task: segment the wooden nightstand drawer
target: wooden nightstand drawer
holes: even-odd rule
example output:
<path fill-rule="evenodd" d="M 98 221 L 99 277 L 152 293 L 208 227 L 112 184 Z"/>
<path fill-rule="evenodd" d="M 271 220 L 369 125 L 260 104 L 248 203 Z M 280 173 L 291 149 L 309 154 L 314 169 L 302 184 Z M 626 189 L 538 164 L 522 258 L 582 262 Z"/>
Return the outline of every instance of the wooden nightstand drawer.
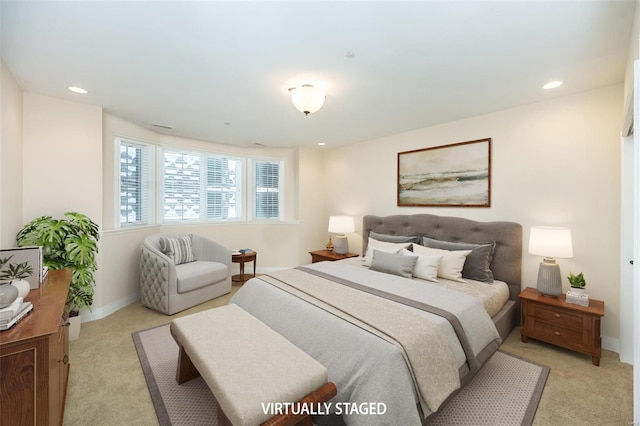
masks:
<path fill-rule="evenodd" d="M 532 309 L 532 314 L 534 317 L 553 325 L 569 329 L 581 331 L 583 327 L 583 316 L 574 314 L 565 310 L 557 309 L 557 308 L 539 304 L 533 304 Z"/>
<path fill-rule="evenodd" d="M 583 342 L 583 331 L 562 327 L 555 324 L 551 324 L 533 317 L 530 320 L 530 337 L 551 343 L 559 346 L 566 347 L 570 349 L 582 350 L 586 348 L 585 342 Z"/>

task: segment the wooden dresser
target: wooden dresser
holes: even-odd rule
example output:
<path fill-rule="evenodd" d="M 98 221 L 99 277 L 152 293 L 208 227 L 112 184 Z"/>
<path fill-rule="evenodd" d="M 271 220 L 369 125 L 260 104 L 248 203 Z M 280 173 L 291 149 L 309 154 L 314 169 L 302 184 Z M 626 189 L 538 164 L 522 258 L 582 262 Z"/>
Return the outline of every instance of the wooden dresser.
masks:
<path fill-rule="evenodd" d="M 600 321 L 604 314 L 604 302 L 599 300 L 591 299 L 588 307 L 567 303 L 565 294 L 557 298 L 545 297 L 536 289 L 528 287 L 519 294 L 522 305 L 522 322 L 521 335 L 522 341 L 526 343 L 529 337 L 592 356 L 592 364 L 599 367 L 601 355 Z"/>
<path fill-rule="evenodd" d="M 50 271 L 39 289 L 32 290 L 26 299 L 33 304 L 33 311 L 8 330 L 0 332 L 0 425 L 62 425 L 69 369 L 68 348 L 68 328 L 63 319 L 64 309 L 71 279 L 72 270 Z"/>

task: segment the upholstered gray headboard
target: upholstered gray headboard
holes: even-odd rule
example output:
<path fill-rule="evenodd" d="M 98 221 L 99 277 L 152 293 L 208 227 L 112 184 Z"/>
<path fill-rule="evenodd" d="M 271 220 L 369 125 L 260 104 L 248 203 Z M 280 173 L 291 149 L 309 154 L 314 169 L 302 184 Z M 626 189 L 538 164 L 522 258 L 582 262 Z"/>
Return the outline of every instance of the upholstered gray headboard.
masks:
<path fill-rule="evenodd" d="M 428 214 L 416 214 L 412 215 L 395 215 L 383 217 L 368 215 L 363 217 L 363 253 L 366 253 L 367 244 L 370 231 L 392 235 L 402 235 L 406 236 L 421 235 L 436 239 L 456 242 L 483 243 L 496 241 L 496 248 L 491 267 L 495 279 L 506 282 L 510 289 L 510 299 L 515 301 L 519 305 L 518 295 L 521 291 L 522 245 L 522 226 L 518 223 L 502 221 L 488 222 L 479 222 L 462 218 L 440 216 Z"/>

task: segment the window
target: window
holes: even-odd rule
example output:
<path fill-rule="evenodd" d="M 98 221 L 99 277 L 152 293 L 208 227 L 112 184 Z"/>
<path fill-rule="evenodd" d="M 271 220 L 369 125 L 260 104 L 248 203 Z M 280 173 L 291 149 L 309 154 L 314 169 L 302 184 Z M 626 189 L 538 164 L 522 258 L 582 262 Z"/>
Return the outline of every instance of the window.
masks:
<path fill-rule="evenodd" d="M 151 186 L 153 148 L 148 145 L 116 138 L 116 145 L 119 158 L 119 222 L 121 226 L 152 224 L 152 192 Z"/>
<path fill-rule="evenodd" d="M 281 161 L 268 161 L 256 160 L 254 163 L 254 208 L 253 217 L 256 219 L 281 219 L 280 215 L 282 211 L 281 204 L 282 199 L 281 194 L 281 175 L 282 165 Z"/>
<path fill-rule="evenodd" d="M 242 163 L 240 159 L 197 152 L 182 151 L 167 149 L 163 151 L 163 221 L 216 220 L 237 220 L 242 218 L 241 201 L 242 197 L 241 184 Z"/>
<path fill-rule="evenodd" d="M 118 192 L 119 196 L 117 206 L 120 226 L 143 225 L 196 221 L 284 220 L 284 211 L 283 171 L 285 162 L 281 159 L 238 157 L 201 151 L 194 151 L 177 148 L 161 148 L 154 145 L 118 137 L 115 141 L 117 156 Z"/>

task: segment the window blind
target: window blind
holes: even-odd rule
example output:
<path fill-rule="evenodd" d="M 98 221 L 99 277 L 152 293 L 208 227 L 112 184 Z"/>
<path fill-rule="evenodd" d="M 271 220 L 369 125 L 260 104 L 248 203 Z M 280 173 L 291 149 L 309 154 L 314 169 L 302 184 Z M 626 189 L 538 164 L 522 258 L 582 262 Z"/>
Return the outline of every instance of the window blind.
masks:
<path fill-rule="evenodd" d="M 255 182 L 254 207 L 255 205 L 254 217 L 257 219 L 280 219 L 281 204 L 280 189 L 280 176 L 281 166 L 280 162 L 274 161 L 255 161 L 255 168 L 254 172 Z"/>
<path fill-rule="evenodd" d="M 152 224 L 152 193 L 151 189 L 152 163 L 153 152 L 151 146 L 132 142 L 121 139 L 117 139 L 119 146 L 119 220 L 120 226 Z"/>
<path fill-rule="evenodd" d="M 168 149 L 163 151 L 163 217 L 165 221 L 216 220 L 241 219 L 241 163 L 239 159 L 196 152 L 172 150 Z"/>

